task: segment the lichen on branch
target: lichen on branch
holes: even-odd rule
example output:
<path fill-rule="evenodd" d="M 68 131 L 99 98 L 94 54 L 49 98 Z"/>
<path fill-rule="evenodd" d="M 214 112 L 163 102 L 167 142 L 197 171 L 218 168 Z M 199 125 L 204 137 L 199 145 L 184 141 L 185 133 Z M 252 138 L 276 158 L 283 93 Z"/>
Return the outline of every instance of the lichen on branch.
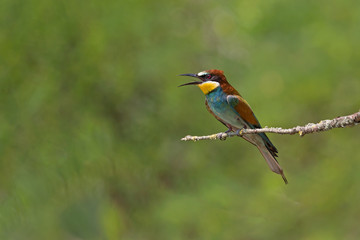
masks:
<path fill-rule="evenodd" d="M 304 126 L 298 126 L 291 128 L 287 129 L 283 129 L 279 127 L 268 127 L 256 129 L 244 129 L 238 133 L 234 132 L 225 133 L 223 132 L 209 135 L 205 136 L 193 136 L 187 135 L 180 140 L 185 141 L 213 140 L 219 139 L 220 140 L 224 140 L 229 137 L 237 136 L 241 136 L 246 134 L 267 133 L 288 134 L 292 135 L 294 134 L 298 134 L 301 136 L 312 133 L 330 130 L 334 128 L 342 128 L 356 125 L 360 123 L 360 111 L 353 114 L 345 116 L 338 117 L 331 120 L 323 120 L 318 123 L 309 123 Z"/>

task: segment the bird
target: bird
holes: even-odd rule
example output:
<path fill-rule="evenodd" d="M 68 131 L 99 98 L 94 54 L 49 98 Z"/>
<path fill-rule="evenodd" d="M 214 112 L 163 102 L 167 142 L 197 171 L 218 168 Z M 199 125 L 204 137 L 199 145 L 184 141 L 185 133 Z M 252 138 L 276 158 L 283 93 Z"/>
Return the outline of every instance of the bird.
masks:
<path fill-rule="evenodd" d="M 225 133 L 236 132 L 245 140 L 256 146 L 266 161 L 270 169 L 274 172 L 281 175 L 286 185 L 288 182 L 281 167 L 276 159 L 278 152 L 277 148 L 272 143 L 265 133 L 247 134 L 241 134 L 242 129 L 254 129 L 261 128 L 260 124 L 249 104 L 227 80 L 224 74 L 224 71 L 216 69 L 212 69 L 193 74 L 192 73 L 182 74 L 178 76 L 186 76 L 195 78 L 197 80 L 180 85 L 179 87 L 191 85 L 197 85 L 205 95 L 205 104 L 207 109 L 214 117 L 229 129 Z"/>

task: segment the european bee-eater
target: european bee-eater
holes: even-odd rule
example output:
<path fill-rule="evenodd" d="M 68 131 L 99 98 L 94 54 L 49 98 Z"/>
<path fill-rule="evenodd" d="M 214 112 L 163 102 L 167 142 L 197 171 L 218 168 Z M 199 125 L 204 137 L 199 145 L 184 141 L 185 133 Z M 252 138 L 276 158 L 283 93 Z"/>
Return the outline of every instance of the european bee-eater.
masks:
<path fill-rule="evenodd" d="M 207 109 L 214 117 L 228 128 L 227 132 L 236 131 L 240 132 L 243 129 L 247 128 L 252 129 L 257 128 L 261 128 L 260 124 L 246 100 L 229 84 L 226 78 L 221 70 L 212 69 L 212 70 L 203 71 L 196 74 L 181 74 L 181 76 L 188 76 L 196 78 L 198 80 L 178 86 L 197 85 L 205 95 L 206 99 L 205 104 Z M 250 134 L 242 135 L 243 138 L 257 147 L 266 161 L 272 171 L 281 175 L 285 183 L 288 183 L 281 167 L 276 159 L 278 151 L 268 138 L 265 133 L 259 133 L 257 134 Z"/>

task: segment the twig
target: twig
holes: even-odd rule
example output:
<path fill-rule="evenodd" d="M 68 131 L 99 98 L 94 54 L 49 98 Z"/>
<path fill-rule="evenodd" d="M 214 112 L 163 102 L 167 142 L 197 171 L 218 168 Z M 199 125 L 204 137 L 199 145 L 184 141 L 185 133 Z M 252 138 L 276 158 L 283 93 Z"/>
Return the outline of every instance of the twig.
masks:
<path fill-rule="evenodd" d="M 182 138 L 181 141 L 185 141 L 214 140 L 219 139 L 224 141 L 227 137 L 240 136 L 246 134 L 267 133 L 288 134 L 292 135 L 297 133 L 301 136 L 305 136 L 303 135 L 316 132 L 326 131 L 330 130 L 334 128 L 342 128 L 350 126 L 354 126 L 360 123 L 360 110 L 359 112 L 347 116 L 343 116 L 330 120 L 323 120 L 316 124 L 312 123 L 308 123 L 307 125 L 303 126 L 297 126 L 292 128 L 286 129 L 270 127 L 261 128 L 257 129 L 243 129 L 239 134 L 235 132 L 224 133 L 224 132 L 209 135 L 205 136 L 192 136 L 188 135 Z"/>

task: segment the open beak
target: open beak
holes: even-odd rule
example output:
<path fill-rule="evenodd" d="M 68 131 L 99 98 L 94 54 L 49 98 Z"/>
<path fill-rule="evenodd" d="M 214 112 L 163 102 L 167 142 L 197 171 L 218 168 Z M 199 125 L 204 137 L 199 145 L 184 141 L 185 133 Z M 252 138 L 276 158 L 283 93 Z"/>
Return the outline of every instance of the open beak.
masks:
<path fill-rule="evenodd" d="M 178 86 L 178 87 L 190 85 L 197 85 L 203 83 L 202 81 L 195 81 L 187 83 L 186 83 Z M 188 76 L 198 78 L 197 74 L 181 74 L 178 76 Z"/>

